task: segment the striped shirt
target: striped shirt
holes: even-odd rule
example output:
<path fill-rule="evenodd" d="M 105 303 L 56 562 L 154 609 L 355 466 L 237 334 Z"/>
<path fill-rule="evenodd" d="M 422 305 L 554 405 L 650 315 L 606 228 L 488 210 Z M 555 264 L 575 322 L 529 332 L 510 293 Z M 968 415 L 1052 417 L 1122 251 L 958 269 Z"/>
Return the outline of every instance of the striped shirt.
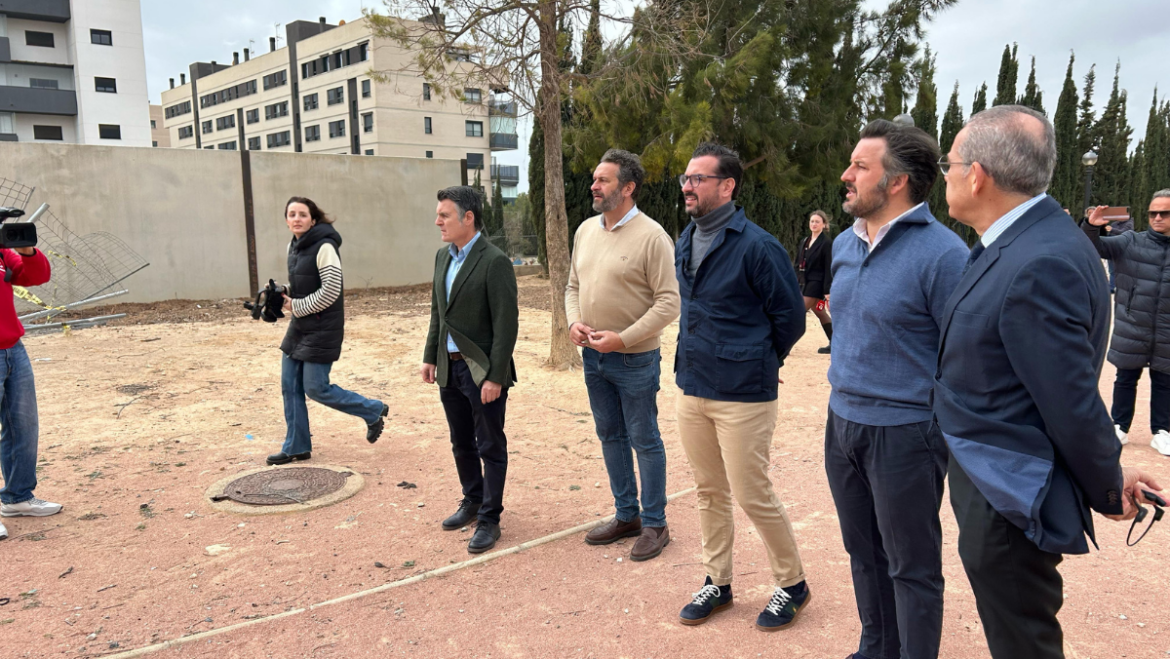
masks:
<path fill-rule="evenodd" d="M 332 243 L 324 242 L 319 249 L 316 260 L 322 287 L 305 297 L 292 300 L 292 312 L 295 317 L 302 317 L 322 312 L 329 308 L 342 295 L 342 272 L 341 263 L 338 252 Z"/>

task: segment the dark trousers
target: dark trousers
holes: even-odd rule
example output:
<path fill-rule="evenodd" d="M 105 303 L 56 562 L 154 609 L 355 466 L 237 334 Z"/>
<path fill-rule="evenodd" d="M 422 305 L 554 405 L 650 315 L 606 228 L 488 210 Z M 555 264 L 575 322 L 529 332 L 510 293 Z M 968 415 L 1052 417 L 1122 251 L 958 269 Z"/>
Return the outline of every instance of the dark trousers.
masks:
<path fill-rule="evenodd" d="M 1137 388 L 1143 369 L 1117 369 L 1113 393 L 1112 414 L 1113 421 L 1125 432 L 1129 431 L 1135 411 Z M 1150 420 L 1151 430 L 1154 435 L 1160 430 L 1170 430 L 1170 374 L 1160 372 L 1150 369 L 1151 387 Z"/>
<path fill-rule="evenodd" d="M 1022 530 L 1008 521 L 991 506 L 953 457 L 949 467 L 951 501 L 959 528 L 959 554 L 972 588 L 991 655 L 995 659 L 1063 659 L 1063 635 L 1057 616 L 1063 602 L 1062 579 L 1057 568 L 1063 556 L 1041 550 L 1027 538 Z"/>
<path fill-rule="evenodd" d="M 508 462 L 506 437 L 504 431 L 508 387 L 504 388 L 498 399 L 487 405 L 481 403 L 481 388 L 476 385 L 465 361 L 452 361 L 448 386 L 440 388 L 440 395 L 449 426 L 454 459 L 465 500 L 482 504 L 478 514 L 479 520 L 498 524 L 503 510 L 502 502 Z"/>
<path fill-rule="evenodd" d="M 939 517 L 948 452 L 940 430 L 932 421 L 887 427 L 860 425 L 839 417 L 830 408 L 826 428 L 825 461 L 828 480 L 840 522 L 845 547 L 850 557 L 855 594 L 863 630 L 858 653 L 869 659 L 935 659 L 938 655 L 942 632 L 944 585 L 941 556 L 942 534 Z"/>

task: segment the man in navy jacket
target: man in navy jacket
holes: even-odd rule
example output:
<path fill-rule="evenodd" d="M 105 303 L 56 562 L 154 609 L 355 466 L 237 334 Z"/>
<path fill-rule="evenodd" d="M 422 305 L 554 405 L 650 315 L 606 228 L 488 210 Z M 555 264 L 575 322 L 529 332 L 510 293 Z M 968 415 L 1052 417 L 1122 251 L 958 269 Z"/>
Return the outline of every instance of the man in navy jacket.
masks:
<path fill-rule="evenodd" d="M 973 116 L 941 162 L 951 215 L 974 229 L 980 238 L 971 252 L 968 268 L 944 311 L 932 406 L 951 452 L 949 471 L 952 504 L 960 528 L 959 552 L 973 590 L 993 658 L 1062 659 L 1062 631 L 1056 617 L 1063 601 L 1061 576 L 1056 569 L 1064 554 L 1086 554 L 1093 531 L 1090 508 L 1119 520 L 1137 514 L 1131 498 L 1159 487 L 1146 474 L 1119 465 L 1121 448 L 1097 388 L 1108 339 L 1110 298 L 1105 277 L 1092 247 L 1056 201 L 1046 195 L 1056 159 L 1054 129 L 1043 114 L 1018 106 L 999 106 Z"/>
<path fill-rule="evenodd" d="M 791 525 L 769 479 L 769 453 L 777 416 L 778 370 L 805 328 L 805 309 L 795 273 L 786 251 L 775 238 L 747 219 L 744 210 L 734 203 L 744 171 L 737 153 L 725 147 L 708 143 L 699 145 L 680 181 L 688 214 L 695 220 L 684 230 L 675 248 L 682 308 L 675 368 L 679 391 L 677 406 L 679 434 L 696 479 L 702 537 L 702 555 L 707 577 L 704 585 L 680 614 L 682 624 L 698 625 L 732 603 L 733 494 L 766 545 L 775 586 L 772 597 L 757 618 L 756 627 L 769 632 L 787 627 L 810 598 Z"/>

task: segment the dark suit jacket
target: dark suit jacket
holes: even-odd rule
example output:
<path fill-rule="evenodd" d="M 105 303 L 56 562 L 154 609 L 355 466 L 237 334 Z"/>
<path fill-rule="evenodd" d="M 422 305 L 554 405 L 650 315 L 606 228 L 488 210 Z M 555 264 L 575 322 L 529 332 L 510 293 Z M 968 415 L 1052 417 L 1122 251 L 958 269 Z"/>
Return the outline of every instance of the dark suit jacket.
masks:
<path fill-rule="evenodd" d="M 446 274 L 452 257 L 446 245 L 436 255 L 430 323 L 424 354 L 424 363 L 436 365 L 436 381 L 441 386 L 446 386 L 450 369 L 446 341 L 449 333 L 464 357 L 477 385 L 487 380 L 507 387 L 516 381 L 513 353 L 518 336 L 518 292 L 513 265 L 503 252 L 492 244 L 485 235 L 481 235 L 469 252 L 453 283 L 449 300 L 446 291 Z"/>
<path fill-rule="evenodd" d="M 805 238 L 799 246 L 795 264 L 801 284 L 810 281 L 824 281 L 824 290 L 827 294 L 831 288 L 832 278 L 832 262 L 833 240 L 826 231 L 822 234 L 810 248 L 809 243 L 811 236 Z M 800 270 L 803 261 L 804 271 Z"/>
<path fill-rule="evenodd" d="M 964 275 L 945 308 L 932 406 L 953 456 L 992 506 L 1043 550 L 1054 553 L 1087 553 L 1086 533 L 1094 538 L 1090 509 L 1109 514 L 1121 513 L 1120 445 L 1097 387 L 1108 341 L 1110 295 L 1100 260 L 1087 239 L 1051 196 L 1033 206 L 983 252 Z"/>

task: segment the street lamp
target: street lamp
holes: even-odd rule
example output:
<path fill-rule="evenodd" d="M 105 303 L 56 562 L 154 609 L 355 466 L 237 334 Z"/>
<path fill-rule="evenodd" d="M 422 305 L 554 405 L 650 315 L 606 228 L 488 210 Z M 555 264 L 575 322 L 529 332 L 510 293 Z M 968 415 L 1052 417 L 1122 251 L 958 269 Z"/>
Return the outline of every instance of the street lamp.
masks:
<path fill-rule="evenodd" d="M 915 123 L 913 117 L 908 114 L 899 114 L 892 119 L 892 122 L 899 125 L 907 127 L 914 127 Z"/>
<path fill-rule="evenodd" d="M 1086 171 L 1086 176 L 1084 190 L 1084 199 L 1083 210 L 1087 217 L 1090 201 L 1092 177 L 1094 167 L 1098 160 L 1098 155 L 1094 150 L 1090 150 L 1082 156 L 1082 163 L 1085 167 Z"/>

